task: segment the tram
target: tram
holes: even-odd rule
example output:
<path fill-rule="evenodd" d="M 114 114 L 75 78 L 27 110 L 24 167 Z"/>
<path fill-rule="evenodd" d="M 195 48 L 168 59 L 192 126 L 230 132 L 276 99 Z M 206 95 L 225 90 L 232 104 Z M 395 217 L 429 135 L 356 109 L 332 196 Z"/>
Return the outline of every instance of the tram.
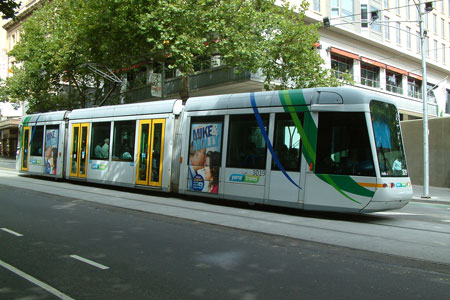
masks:
<path fill-rule="evenodd" d="M 166 192 L 313 210 L 362 213 L 403 208 L 412 198 L 411 182 L 408 174 L 398 112 L 394 102 L 380 95 L 348 87 L 334 88 L 319 88 L 249 93 L 189 98 L 184 105 L 181 100 L 168 100 L 44 113 L 26 116 L 21 120 L 17 165 L 18 172 L 56 178 L 155 190 Z"/>

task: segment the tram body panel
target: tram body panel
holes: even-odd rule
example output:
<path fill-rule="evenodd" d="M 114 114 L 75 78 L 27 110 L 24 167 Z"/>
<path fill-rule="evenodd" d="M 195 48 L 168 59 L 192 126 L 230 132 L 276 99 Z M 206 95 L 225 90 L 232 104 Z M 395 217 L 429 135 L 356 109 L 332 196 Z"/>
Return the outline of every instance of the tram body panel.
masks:
<path fill-rule="evenodd" d="M 26 116 L 22 119 L 20 127 L 20 134 L 18 156 L 19 163 L 15 165 L 17 169 L 20 173 L 25 173 L 59 178 L 63 177 L 64 160 L 65 122 L 66 111 L 60 111 Z"/>

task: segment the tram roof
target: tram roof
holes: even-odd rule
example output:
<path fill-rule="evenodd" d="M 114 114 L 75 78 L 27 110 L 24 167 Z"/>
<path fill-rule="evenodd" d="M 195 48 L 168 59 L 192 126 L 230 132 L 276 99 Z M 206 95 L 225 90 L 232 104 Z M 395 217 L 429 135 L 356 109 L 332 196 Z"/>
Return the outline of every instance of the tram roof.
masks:
<path fill-rule="evenodd" d="M 167 113 L 173 113 L 177 114 L 181 112 L 182 105 L 180 100 L 164 100 L 162 101 L 158 101 L 146 102 L 130 104 L 107 106 L 83 109 L 77 109 L 72 111 L 69 115 L 69 119 L 83 119 L 98 118 L 115 117 L 137 115 L 143 115 Z"/>
<path fill-rule="evenodd" d="M 30 124 L 39 122 L 48 122 L 59 121 L 63 121 L 67 112 L 68 111 L 55 111 L 57 112 L 53 112 L 39 113 L 31 115 L 27 115 L 22 118 L 22 122 L 26 121 Z"/>
<path fill-rule="evenodd" d="M 371 100 L 377 100 L 390 103 L 394 103 L 388 96 L 378 93 L 368 91 L 352 87 L 322 87 L 318 88 L 312 88 L 297 90 L 291 90 L 292 93 L 298 92 L 302 93 L 305 101 L 305 105 L 317 104 L 320 105 L 340 104 L 353 105 L 369 104 Z M 191 111 L 220 110 L 244 108 L 251 108 L 250 93 L 241 93 L 239 94 L 233 94 L 197 97 L 189 98 L 186 104 L 185 111 Z M 271 107 L 282 106 L 280 100 L 279 91 L 269 91 L 265 92 L 254 92 L 257 107 Z"/>

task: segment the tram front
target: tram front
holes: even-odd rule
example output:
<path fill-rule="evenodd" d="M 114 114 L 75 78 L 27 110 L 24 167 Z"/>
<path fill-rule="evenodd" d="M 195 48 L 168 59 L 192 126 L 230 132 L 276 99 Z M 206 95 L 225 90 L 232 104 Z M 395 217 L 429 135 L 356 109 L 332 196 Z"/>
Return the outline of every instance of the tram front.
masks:
<path fill-rule="evenodd" d="M 370 109 L 374 139 L 374 145 L 377 163 L 376 162 L 377 187 L 372 200 L 362 211 L 366 212 L 403 208 L 412 198 L 412 188 L 410 179 L 408 175 L 406 158 L 404 149 L 399 116 L 396 106 L 393 104 L 374 100 L 370 102 Z"/>

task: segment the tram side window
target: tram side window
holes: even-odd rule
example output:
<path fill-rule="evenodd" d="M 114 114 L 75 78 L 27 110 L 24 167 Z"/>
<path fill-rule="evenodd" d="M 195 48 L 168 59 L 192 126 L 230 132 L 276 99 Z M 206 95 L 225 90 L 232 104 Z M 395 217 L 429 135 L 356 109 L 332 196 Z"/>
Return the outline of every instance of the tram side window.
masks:
<path fill-rule="evenodd" d="M 317 144 L 316 173 L 327 174 L 357 175 L 364 176 L 375 176 L 374 166 L 371 151 L 367 127 L 364 113 L 356 112 L 321 112 L 319 115 L 319 120 Z"/>
<path fill-rule="evenodd" d="M 30 155 L 33 156 L 42 156 L 43 154 L 43 140 L 44 126 L 39 126 L 35 127 L 31 127 L 31 133 L 32 139 L 30 147 Z M 34 130 L 34 135 L 33 133 Z"/>
<path fill-rule="evenodd" d="M 277 114 L 275 123 L 274 144 L 274 149 L 278 159 L 278 162 L 272 159 L 272 170 L 280 170 L 279 164 L 287 171 L 299 171 L 300 169 L 301 146 L 300 135 L 294 122 L 292 119 L 290 114 Z M 304 113 L 299 113 L 298 116 L 302 125 Z"/>
<path fill-rule="evenodd" d="M 227 153 L 227 167 L 238 168 L 261 169 L 265 169 L 267 149 L 265 141 L 254 115 L 232 115 L 230 118 Z M 269 114 L 261 115 L 266 132 L 269 124 Z"/>
<path fill-rule="evenodd" d="M 136 128 L 136 121 L 119 121 L 114 123 L 114 125 L 112 159 L 116 161 L 133 161 L 134 157 L 135 136 Z"/>
<path fill-rule="evenodd" d="M 91 145 L 90 154 L 90 159 L 98 159 L 107 160 L 109 157 L 110 132 L 111 122 L 101 122 L 99 123 L 92 123 Z"/>

